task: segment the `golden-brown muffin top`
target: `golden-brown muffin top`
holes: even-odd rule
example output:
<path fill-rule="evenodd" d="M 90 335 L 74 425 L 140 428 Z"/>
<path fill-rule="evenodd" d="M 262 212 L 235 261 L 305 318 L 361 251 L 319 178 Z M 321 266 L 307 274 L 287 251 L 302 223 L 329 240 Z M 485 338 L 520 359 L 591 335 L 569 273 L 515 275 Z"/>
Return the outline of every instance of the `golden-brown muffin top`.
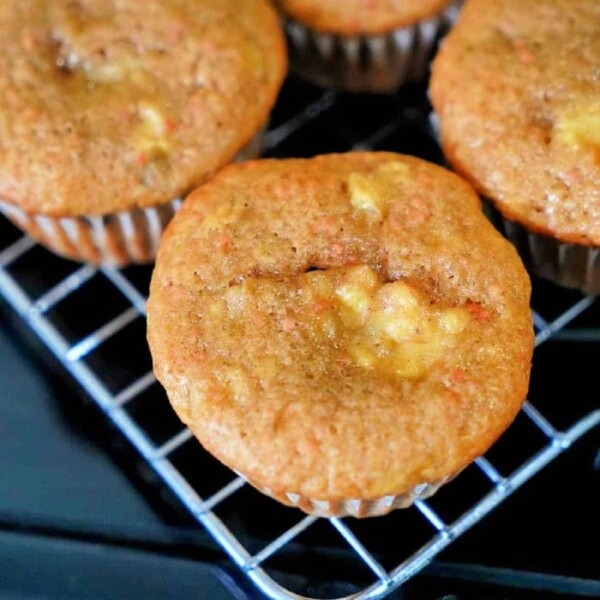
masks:
<path fill-rule="evenodd" d="M 596 0 L 539 0 L 532 2 L 517 0 L 469 0 L 464 6 L 458 24 L 445 41 L 433 67 L 431 97 L 440 122 L 443 147 L 452 165 L 473 182 L 482 193 L 491 198 L 504 215 L 519 222 L 534 231 L 568 242 L 590 245 L 600 245 L 600 3 Z"/>
<path fill-rule="evenodd" d="M 56 215 L 101 214 L 168 201 L 188 191 L 234 157 L 266 121 L 284 75 L 286 62 L 284 43 L 275 11 L 263 0 L 3 0 L 0 9 L 0 196 L 30 211 Z"/>
<path fill-rule="evenodd" d="M 515 251 L 486 221 L 474 190 L 456 175 L 418 159 L 389 153 L 356 153 L 303 160 L 259 161 L 226 167 L 211 181 L 190 195 L 168 228 L 160 248 L 148 306 L 148 332 L 155 370 L 178 414 L 207 449 L 232 468 L 271 490 L 300 493 L 316 499 L 370 498 L 401 493 L 413 486 L 455 473 L 487 449 L 513 419 L 527 391 L 533 337 L 529 307 L 530 282 Z"/>
<path fill-rule="evenodd" d="M 386 33 L 394 29 L 412 25 L 419 21 L 430 17 L 440 12 L 449 4 L 450 0 L 303 0 L 275 0 L 275 4 L 286 14 L 317 31 L 330 32 L 342 35 L 373 34 Z"/>

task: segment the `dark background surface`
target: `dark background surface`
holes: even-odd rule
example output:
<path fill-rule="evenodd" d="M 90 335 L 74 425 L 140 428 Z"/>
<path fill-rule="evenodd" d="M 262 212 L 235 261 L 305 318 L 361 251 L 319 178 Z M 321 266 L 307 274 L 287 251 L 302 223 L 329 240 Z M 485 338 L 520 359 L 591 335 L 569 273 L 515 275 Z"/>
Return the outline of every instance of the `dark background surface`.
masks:
<path fill-rule="evenodd" d="M 200 527 L 190 518 L 44 348 L 5 304 L 0 306 L 0 598 L 253 598 L 259 595 Z M 600 597 L 599 517 L 600 495 L 599 435 L 597 430 L 586 436 L 443 553 L 438 561 L 395 593 L 392 598 L 455 599 L 546 598 L 555 594 Z M 314 100 L 328 107 L 268 151 L 272 155 L 311 155 L 319 152 L 345 150 L 363 141 L 378 148 L 407 152 L 439 161 L 441 157 L 427 125 L 427 105 L 423 88 L 413 88 L 391 98 L 323 97 L 321 91 L 290 80 L 272 120 L 275 127 L 287 121 Z M 594 365 L 598 361 L 600 314 L 598 303 L 573 324 L 574 333 L 547 343 L 535 352 L 531 399 L 557 427 L 567 427 L 599 405 Z M 368 580 L 343 542 L 332 535 L 324 522 L 304 533 L 270 564 L 277 580 L 306 595 L 337 595 L 359 591 Z M 219 514 L 249 548 L 261 548 L 299 518 L 299 512 L 266 502 L 255 491 L 245 489 L 223 504 Z M 386 568 L 392 568 L 433 535 L 429 526 L 400 511 L 384 519 L 348 523 Z M 128 305 L 99 281 L 51 318 L 74 341 Z M 107 371 L 117 390 L 131 371 L 142 373 L 149 367 L 141 320 L 125 334 L 134 346 L 117 341 L 90 358 L 95 369 Z M 52 257 L 37 247 L 12 268 L 33 298 L 76 267 L 71 263 Z M 496 464 L 509 472 L 545 443 L 544 437 L 521 416 L 491 454 Z M 483 488 L 474 471 L 468 471 L 431 500 L 435 509 L 450 520 L 480 497 Z M 159 390 L 130 409 L 158 440 L 169 438 L 180 427 Z M 536 280 L 533 304 L 548 320 L 558 315 L 581 296 Z M 186 446 L 175 460 L 204 470 L 200 479 L 217 482 L 229 475 Z M 13 228 L 0 219 L 0 250 L 18 236 Z M 143 291 L 147 285 L 149 269 L 128 269 L 127 274 Z"/>

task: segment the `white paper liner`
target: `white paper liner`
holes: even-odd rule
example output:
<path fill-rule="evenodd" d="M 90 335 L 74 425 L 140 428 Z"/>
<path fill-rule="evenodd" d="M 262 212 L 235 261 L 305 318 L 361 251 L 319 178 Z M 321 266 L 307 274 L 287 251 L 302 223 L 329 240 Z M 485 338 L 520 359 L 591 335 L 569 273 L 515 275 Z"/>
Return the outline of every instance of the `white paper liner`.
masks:
<path fill-rule="evenodd" d="M 533 273 L 564 287 L 577 289 L 585 293 L 596 294 L 600 293 L 600 247 L 566 243 L 551 237 L 530 231 L 520 224 L 504 217 L 497 209 L 492 207 L 490 202 L 490 211 L 492 220 L 503 232 L 516 248 L 526 267 Z"/>
<path fill-rule="evenodd" d="M 456 1 L 440 14 L 407 27 L 400 28 L 386 34 L 347 36 L 318 32 L 289 17 L 284 17 L 284 26 L 287 35 L 291 64 L 297 72 L 320 85 L 337 87 L 341 89 L 356 92 L 392 93 L 407 81 L 421 80 L 426 77 L 432 52 L 437 42 L 456 20 L 462 2 Z"/>
<path fill-rule="evenodd" d="M 345 517 L 366 518 L 386 515 L 393 510 L 410 507 L 416 501 L 428 498 L 437 492 L 439 488 L 453 479 L 458 474 L 454 474 L 430 483 L 423 483 L 412 488 L 403 494 L 395 495 L 388 495 L 374 499 L 361 499 L 321 500 L 315 499 L 296 493 L 275 491 L 248 479 L 250 484 L 261 492 L 289 506 L 295 506 L 306 513 L 321 517 Z"/>
<path fill-rule="evenodd" d="M 74 260 L 102 265 L 124 266 L 128 264 L 140 264 L 149 263 L 154 260 L 163 232 L 181 204 L 181 199 L 175 199 L 154 207 L 138 208 L 100 216 L 52 217 L 41 214 L 27 212 L 15 205 L 0 199 L 0 211 L 18 227 L 49 249 L 58 254 Z M 235 161 L 242 161 L 259 156 L 262 145 L 263 130 L 251 140 L 251 142 L 236 156 Z"/>
<path fill-rule="evenodd" d="M 16 225 L 40 243 L 59 255 L 75 260 L 97 264 L 122 266 L 131 263 L 148 263 L 154 259 L 159 242 L 166 226 L 181 204 L 181 200 L 177 199 L 156 207 L 134 209 L 102 216 L 50 217 L 40 214 L 26 212 L 14 205 L 0 201 L 0 211 Z"/>

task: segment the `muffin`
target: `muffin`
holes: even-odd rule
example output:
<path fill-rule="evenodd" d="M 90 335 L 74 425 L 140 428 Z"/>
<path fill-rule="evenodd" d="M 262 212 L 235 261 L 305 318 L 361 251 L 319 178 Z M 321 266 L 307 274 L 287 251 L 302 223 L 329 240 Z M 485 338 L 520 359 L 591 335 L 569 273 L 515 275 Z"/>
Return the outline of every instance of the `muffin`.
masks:
<path fill-rule="evenodd" d="M 265 124 L 287 67 L 284 41 L 276 13 L 265 0 L 185 0 L 175 3 L 156 0 L 117 3 L 100 0 L 5 0 L 0 7 L 0 209 L 21 228 L 58 253 L 74 259 L 109 265 L 152 261 L 160 235 L 179 204 L 179 197 L 204 181 L 246 147 L 256 152 L 256 136 Z"/>
<path fill-rule="evenodd" d="M 458 23 L 447 39 L 434 63 L 430 90 L 432 102 L 439 118 L 442 145 L 449 162 L 491 201 L 509 238 L 515 243 L 526 264 L 533 272 L 563 285 L 594 293 L 600 292 L 600 91 L 600 4 L 595 0 L 568 2 L 549 0 L 525 3 L 514 0 L 470 0 L 465 5 Z"/>
<path fill-rule="evenodd" d="M 426 76 L 433 47 L 441 35 L 455 18 L 460 2 L 447 0 L 348 0 L 274 0 L 284 17 L 292 64 L 299 73 L 319 84 L 356 92 L 393 93 L 405 81 L 422 79 Z"/>
<path fill-rule="evenodd" d="M 429 496 L 488 448 L 516 416 L 527 392 L 533 337 L 529 307 L 530 281 L 513 247 L 486 221 L 474 190 L 457 176 L 419 159 L 388 153 L 353 153 L 302 160 L 266 160 L 225 167 L 214 179 L 191 194 L 168 228 L 160 246 L 148 306 L 148 335 L 155 371 L 178 415 L 207 450 L 266 494 L 319 516 L 376 516 Z"/>

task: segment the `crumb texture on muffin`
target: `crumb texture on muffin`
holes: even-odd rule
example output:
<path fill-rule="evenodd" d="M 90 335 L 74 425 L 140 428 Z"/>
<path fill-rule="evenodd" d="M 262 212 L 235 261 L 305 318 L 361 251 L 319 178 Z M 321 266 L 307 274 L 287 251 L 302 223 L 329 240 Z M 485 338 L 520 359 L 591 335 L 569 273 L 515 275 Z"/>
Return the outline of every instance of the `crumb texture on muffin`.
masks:
<path fill-rule="evenodd" d="M 230 160 L 243 148 L 265 123 L 282 80 L 286 64 L 284 42 L 275 12 L 265 0 L 158 0 L 124 2 L 119 0 L 6 0 L 0 4 L 0 197 L 28 211 L 57 216 L 99 215 L 166 202 L 188 191 Z"/>
<path fill-rule="evenodd" d="M 342 35 L 373 34 L 387 33 L 394 29 L 412 25 L 421 20 L 431 17 L 440 12 L 449 4 L 451 0 L 412 0 L 408 2 L 404 0 L 329 0 L 325 2 L 321 0 L 275 0 L 275 4 L 286 14 L 312 28 L 318 31 L 336 33 Z"/>
<path fill-rule="evenodd" d="M 517 0 L 468 0 L 457 25 L 446 39 L 434 63 L 431 85 L 431 98 L 439 119 L 444 151 L 455 168 L 467 177 L 482 193 L 491 198 L 506 218 L 517 221 L 531 230 L 566 242 L 594 246 L 600 245 L 600 5 L 597 0 L 524 2 Z"/>
<path fill-rule="evenodd" d="M 376 498 L 453 475 L 490 446 L 516 415 L 527 391 L 533 336 L 529 307 L 530 282 L 515 251 L 484 218 L 475 191 L 456 175 L 418 159 L 389 153 L 353 153 L 302 159 L 256 161 L 223 169 L 213 180 L 193 193 L 170 225 L 161 244 L 148 305 L 149 339 L 156 373 L 178 414 L 210 452 L 257 484 L 275 492 L 298 493 L 317 499 Z"/>

